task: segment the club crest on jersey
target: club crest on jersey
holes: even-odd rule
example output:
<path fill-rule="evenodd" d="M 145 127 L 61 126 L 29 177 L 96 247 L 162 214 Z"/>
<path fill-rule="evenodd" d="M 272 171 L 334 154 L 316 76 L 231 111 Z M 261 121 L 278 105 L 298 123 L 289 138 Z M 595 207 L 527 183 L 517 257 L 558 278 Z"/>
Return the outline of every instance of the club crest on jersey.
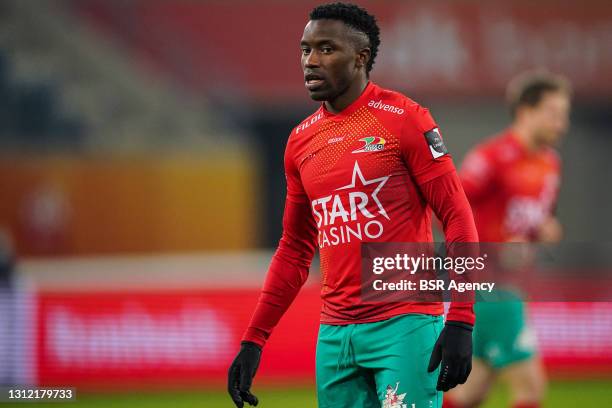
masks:
<path fill-rule="evenodd" d="M 386 142 L 384 138 L 375 136 L 369 136 L 358 140 L 365 143 L 362 147 L 351 152 L 353 153 L 374 152 L 378 151 L 383 150 Z"/>
<path fill-rule="evenodd" d="M 403 402 L 406 395 L 406 393 L 400 394 L 398 396 L 397 392 L 399 385 L 397 381 L 395 387 L 388 385 L 386 389 L 386 394 L 384 402 L 383 400 L 382 408 L 407 408 L 407 404 Z"/>
<path fill-rule="evenodd" d="M 430 151 L 434 159 L 441 157 L 448 153 L 448 151 L 445 145 L 441 136 L 438 128 L 435 128 L 423 134 L 425 137 L 429 146 Z"/>

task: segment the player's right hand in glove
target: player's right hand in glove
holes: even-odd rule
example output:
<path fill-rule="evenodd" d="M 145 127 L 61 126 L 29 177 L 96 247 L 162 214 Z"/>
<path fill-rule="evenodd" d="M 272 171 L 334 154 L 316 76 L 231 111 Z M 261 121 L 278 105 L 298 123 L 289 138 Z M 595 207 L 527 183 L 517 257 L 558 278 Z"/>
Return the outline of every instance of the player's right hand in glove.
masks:
<path fill-rule="evenodd" d="M 241 343 L 241 348 L 229 369 L 228 376 L 228 391 L 237 408 L 244 408 L 244 401 L 255 407 L 258 403 L 257 397 L 251 393 L 250 389 L 256 372 L 259 365 L 261 354 L 261 348 L 255 343 L 245 341 Z"/>
<path fill-rule="evenodd" d="M 441 364 L 436 390 L 445 392 L 466 381 L 471 371 L 472 365 L 472 334 L 473 326 L 465 323 L 453 321 L 447 321 L 444 328 L 434 346 L 430 359 L 428 367 L 428 372 L 432 372 Z"/>

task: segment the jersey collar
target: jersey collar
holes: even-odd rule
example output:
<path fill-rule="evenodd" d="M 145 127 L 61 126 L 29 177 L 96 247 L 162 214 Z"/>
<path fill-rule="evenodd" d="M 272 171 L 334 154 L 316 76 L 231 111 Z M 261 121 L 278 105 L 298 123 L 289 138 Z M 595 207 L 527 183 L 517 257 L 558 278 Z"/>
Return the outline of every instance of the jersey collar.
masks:
<path fill-rule="evenodd" d="M 321 110 L 323 113 L 325 118 L 332 119 L 343 119 L 350 115 L 360 108 L 361 106 L 365 105 L 367 100 L 371 95 L 376 87 L 374 83 L 369 80 L 366 86 L 359 97 L 343 110 L 336 114 L 328 111 L 325 107 L 324 103 L 321 104 Z"/>
<path fill-rule="evenodd" d="M 508 128 L 506 132 L 506 137 L 509 142 L 513 147 L 517 153 L 524 157 L 527 157 L 536 155 L 549 149 L 543 148 L 539 150 L 530 150 L 524 142 L 520 138 L 512 129 L 513 128 Z"/>

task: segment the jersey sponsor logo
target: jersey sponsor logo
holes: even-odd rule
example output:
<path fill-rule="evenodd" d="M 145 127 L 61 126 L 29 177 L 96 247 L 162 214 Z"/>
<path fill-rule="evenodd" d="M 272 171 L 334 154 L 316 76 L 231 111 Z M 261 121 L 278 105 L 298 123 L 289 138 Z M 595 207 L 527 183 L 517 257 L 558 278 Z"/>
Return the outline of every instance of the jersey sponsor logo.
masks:
<path fill-rule="evenodd" d="M 386 142 L 384 138 L 375 136 L 369 136 L 358 140 L 365 143 L 362 147 L 351 152 L 353 153 L 374 152 L 378 151 L 383 150 Z"/>
<path fill-rule="evenodd" d="M 438 128 L 435 128 L 423 134 L 425 137 L 429 146 L 430 151 L 434 159 L 441 157 L 448 153 L 448 151 L 445 145 L 441 136 Z"/>
<path fill-rule="evenodd" d="M 390 385 L 387 385 L 385 398 L 383 401 L 382 408 L 407 408 L 407 404 L 403 402 L 406 396 L 406 393 L 400 394 L 398 396 L 397 392 L 399 387 L 399 382 L 396 382 L 395 388 Z"/>
<path fill-rule="evenodd" d="M 530 196 L 516 195 L 509 199 L 506 209 L 504 224 L 504 228 L 509 235 L 529 235 L 537 232 L 540 227 L 552 213 L 553 208 L 559 185 L 559 176 L 550 174 L 544 179 L 542 188 L 538 196 Z"/>
<path fill-rule="evenodd" d="M 335 189 L 337 193 L 316 199 L 311 202 L 312 211 L 316 221 L 319 232 L 318 237 L 318 243 L 320 248 L 353 242 L 353 240 L 376 239 L 380 237 L 384 230 L 383 224 L 377 219 L 380 215 L 388 220 L 390 219 L 378 197 L 379 193 L 389 178 L 389 176 L 366 180 L 362 173 L 357 161 L 355 161 L 351 183 Z M 375 186 L 374 190 L 366 192 L 361 190 L 370 185 Z"/>
<path fill-rule="evenodd" d="M 296 128 L 295 133 L 298 134 L 299 132 L 304 130 L 321 119 L 322 117 L 323 119 L 323 113 L 316 114 L 318 115 L 313 116 L 308 120 L 307 120 L 302 123 Z"/>
<path fill-rule="evenodd" d="M 345 139 L 344 138 L 343 136 L 341 137 L 337 137 L 331 138 L 328 140 L 328 144 L 331 144 L 340 142 Z"/>
<path fill-rule="evenodd" d="M 368 106 L 376 109 L 384 111 L 393 113 L 398 115 L 402 115 L 404 113 L 404 109 L 391 105 L 383 103 L 382 100 L 377 101 L 373 100 L 369 100 Z"/>

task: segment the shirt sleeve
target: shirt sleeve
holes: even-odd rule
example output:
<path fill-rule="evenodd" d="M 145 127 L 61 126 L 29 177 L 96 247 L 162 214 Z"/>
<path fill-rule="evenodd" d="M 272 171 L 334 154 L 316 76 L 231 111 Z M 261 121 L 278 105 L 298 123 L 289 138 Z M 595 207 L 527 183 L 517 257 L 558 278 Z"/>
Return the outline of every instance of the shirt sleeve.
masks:
<path fill-rule="evenodd" d="M 494 168 L 494 164 L 483 151 L 475 150 L 466 155 L 461 167 L 460 174 L 460 178 L 465 192 L 470 202 L 475 203 L 485 197 L 491 188 L 495 173 Z"/>
<path fill-rule="evenodd" d="M 277 249 L 270 264 L 261 294 L 249 325 L 243 337 L 242 341 L 251 341 L 263 347 L 271 333 L 293 301 L 307 279 L 311 262 L 315 252 L 317 228 L 311 212 L 308 198 L 305 192 L 296 166 L 288 145 L 285 154 L 285 170 L 287 185 L 287 190 L 283 220 L 283 232 Z"/>
<path fill-rule="evenodd" d="M 433 118 L 427 109 L 417 105 L 415 109 L 404 123 L 400 136 L 400 150 L 408 168 L 417 184 L 419 186 L 443 174 L 454 170 L 451 155 L 449 154 L 439 129 Z"/>
<path fill-rule="evenodd" d="M 459 178 L 453 168 L 453 170 L 422 185 L 420 189 L 424 197 L 442 224 L 448 253 L 452 253 L 454 249 L 461 247 L 460 243 L 478 243 L 478 236 L 471 208 L 463 190 Z M 474 326 L 475 318 L 473 307 L 474 301 L 464 301 L 466 296 L 461 296 L 461 301 L 451 301 L 446 320 L 463 322 Z M 463 246 L 460 252 L 475 251 L 478 247 L 474 245 Z"/>

